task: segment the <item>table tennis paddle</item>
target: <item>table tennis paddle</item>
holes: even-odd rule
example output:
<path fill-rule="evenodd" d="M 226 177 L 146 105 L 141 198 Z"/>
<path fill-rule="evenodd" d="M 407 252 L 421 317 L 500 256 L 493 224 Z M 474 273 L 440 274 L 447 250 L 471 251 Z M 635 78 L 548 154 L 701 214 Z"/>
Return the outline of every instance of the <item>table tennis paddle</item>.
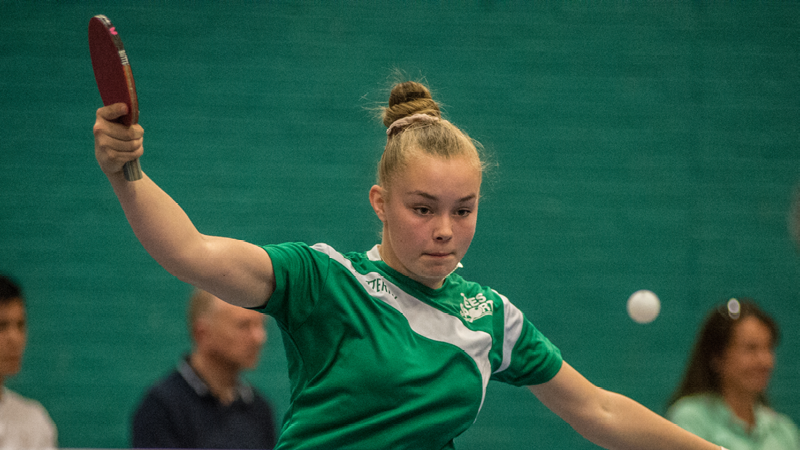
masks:
<path fill-rule="evenodd" d="M 135 84 L 129 61 L 121 39 L 119 33 L 106 16 L 102 15 L 96 15 L 90 19 L 88 30 L 88 40 L 94 74 L 104 106 L 116 103 L 126 103 L 128 107 L 128 113 L 115 121 L 128 126 L 138 123 L 139 110 Z M 123 169 L 126 180 L 134 181 L 142 178 L 142 171 L 138 159 L 125 163 Z"/>

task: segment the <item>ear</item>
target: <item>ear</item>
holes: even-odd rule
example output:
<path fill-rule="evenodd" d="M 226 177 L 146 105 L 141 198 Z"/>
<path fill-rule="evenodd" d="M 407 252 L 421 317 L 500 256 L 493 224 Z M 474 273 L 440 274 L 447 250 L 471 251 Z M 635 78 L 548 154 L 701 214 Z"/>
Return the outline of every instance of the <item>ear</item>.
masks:
<path fill-rule="evenodd" d="M 387 191 L 382 187 L 378 185 L 373 185 L 369 192 L 369 196 L 370 202 L 376 214 L 381 222 L 385 223 L 386 215 L 385 209 L 387 200 Z"/>
<path fill-rule="evenodd" d="M 207 334 L 208 328 L 208 324 L 202 317 L 197 319 L 191 328 L 192 338 L 195 344 L 202 342 Z"/>

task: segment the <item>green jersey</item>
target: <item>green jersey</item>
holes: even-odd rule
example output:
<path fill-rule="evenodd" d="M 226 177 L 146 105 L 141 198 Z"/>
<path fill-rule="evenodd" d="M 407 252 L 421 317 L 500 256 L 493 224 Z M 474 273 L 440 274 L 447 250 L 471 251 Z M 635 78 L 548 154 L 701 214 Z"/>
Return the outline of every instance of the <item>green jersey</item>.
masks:
<path fill-rule="evenodd" d="M 279 438 L 277 449 L 453 449 L 453 440 L 474 422 L 483 402 L 489 379 L 521 386 L 548 382 L 560 369 L 562 362 L 559 350 L 536 329 L 503 295 L 451 273 L 438 290 L 429 288 L 397 272 L 382 261 L 376 247 L 366 253 L 339 253 L 326 244 L 309 245 L 293 243 L 264 247 L 272 260 L 277 287 L 262 311 L 272 316 L 282 331 L 291 385 L 291 402 Z"/>

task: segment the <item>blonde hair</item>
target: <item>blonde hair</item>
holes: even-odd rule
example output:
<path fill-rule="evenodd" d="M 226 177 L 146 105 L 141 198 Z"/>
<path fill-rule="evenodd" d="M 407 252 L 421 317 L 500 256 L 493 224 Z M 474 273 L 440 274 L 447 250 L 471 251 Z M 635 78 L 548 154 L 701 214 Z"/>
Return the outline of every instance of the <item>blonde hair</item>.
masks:
<path fill-rule="evenodd" d="M 383 108 L 382 117 L 383 123 L 390 131 L 384 151 L 378 166 L 378 184 L 386 189 L 399 171 L 405 168 L 409 160 L 414 156 L 422 154 L 448 159 L 459 157 L 467 157 L 473 161 L 482 174 L 485 167 L 479 152 L 481 146 L 464 132 L 448 121 L 441 118 L 441 111 L 438 103 L 434 101 L 428 88 L 420 83 L 412 81 L 395 84 L 391 91 L 388 106 Z M 420 114 L 431 116 L 435 120 L 411 120 L 397 131 L 391 124 Z"/>

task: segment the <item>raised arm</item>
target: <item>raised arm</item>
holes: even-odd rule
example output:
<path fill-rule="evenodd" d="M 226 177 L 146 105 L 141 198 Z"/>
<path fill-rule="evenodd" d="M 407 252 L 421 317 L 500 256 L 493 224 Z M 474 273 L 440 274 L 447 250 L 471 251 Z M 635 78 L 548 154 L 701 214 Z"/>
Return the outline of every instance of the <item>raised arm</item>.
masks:
<path fill-rule="evenodd" d="M 579 433 L 587 439 L 604 448 L 618 450 L 649 449 L 660 450 L 720 450 L 720 446 L 708 442 L 682 429 L 629 398 L 597 387 L 564 362 L 562 368 L 554 378 L 543 384 L 528 387 L 541 402 L 568 423 Z"/>
<path fill-rule="evenodd" d="M 102 170 L 106 174 L 136 236 L 151 256 L 169 272 L 184 281 L 205 290 L 230 303 L 247 307 L 262 306 L 274 290 L 275 280 L 270 258 L 262 248 L 242 241 L 227 238 L 204 235 L 199 232 L 179 205 L 145 174 L 141 180 L 130 182 L 125 180 L 122 169 L 125 162 L 140 157 L 143 152 L 143 129 L 139 124 L 128 127 L 111 121 L 127 113 L 127 107 L 122 103 L 99 108 L 93 130 L 95 138 L 95 155 Z"/>

